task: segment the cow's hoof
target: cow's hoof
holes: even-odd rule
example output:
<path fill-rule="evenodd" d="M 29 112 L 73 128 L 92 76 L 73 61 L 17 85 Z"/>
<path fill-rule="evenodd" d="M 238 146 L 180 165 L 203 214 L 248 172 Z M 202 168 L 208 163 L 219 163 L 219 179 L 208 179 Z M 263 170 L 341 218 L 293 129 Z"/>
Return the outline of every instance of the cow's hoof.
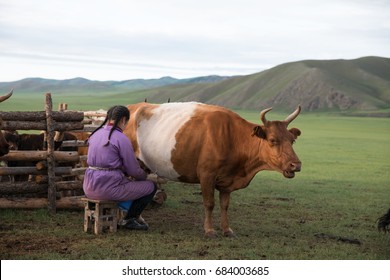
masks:
<path fill-rule="evenodd" d="M 212 239 L 216 238 L 218 236 L 216 231 L 212 230 L 212 231 L 205 232 L 205 238 Z"/>
<path fill-rule="evenodd" d="M 237 237 L 235 233 L 231 230 L 224 232 L 224 237 L 232 238 L 236 238 Z"/>

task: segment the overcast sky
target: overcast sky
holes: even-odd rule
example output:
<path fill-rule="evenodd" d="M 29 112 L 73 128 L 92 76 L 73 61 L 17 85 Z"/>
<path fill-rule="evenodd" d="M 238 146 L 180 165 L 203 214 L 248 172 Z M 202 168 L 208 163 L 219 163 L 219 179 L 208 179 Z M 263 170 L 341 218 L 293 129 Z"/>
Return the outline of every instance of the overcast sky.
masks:
<path fill-rule="evenodd" d="M 390 0 L 204 0 L 65 0 L 0 0 L 0 59 L 1 71 L 0 81 L 12 81 L 28 77 L 38 77 L 60 79 L 80 77 L 96 80 L 120 80 L 140 78 L 158 78 L 166 75 L 180 78 L 210 75 L 244 75 L 258 72 L 286 62 L 308 59 L 351 59 L 370 55 L 390 57 Z"/>

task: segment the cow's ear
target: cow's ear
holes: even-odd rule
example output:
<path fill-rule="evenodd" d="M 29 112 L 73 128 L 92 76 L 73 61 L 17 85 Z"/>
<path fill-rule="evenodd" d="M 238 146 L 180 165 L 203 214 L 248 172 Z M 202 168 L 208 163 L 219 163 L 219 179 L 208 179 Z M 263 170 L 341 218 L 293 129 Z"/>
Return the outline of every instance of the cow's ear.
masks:
<path fill-rule="evenodd" d="M 263 139 L 266 139 L 266 134 L 264 130 L 263 130 L 261 126 L 258 126 L 254 127 L 251 135 L 253 136 L 257 135 L 256 136 Z"/>
<path fill-rule="evenodd" d="M 291 128 L 289 131 L 294 135 L 294 139 L 298 139 L 296 138 L 301 135 L 301 131 L 297 128 Z"/>

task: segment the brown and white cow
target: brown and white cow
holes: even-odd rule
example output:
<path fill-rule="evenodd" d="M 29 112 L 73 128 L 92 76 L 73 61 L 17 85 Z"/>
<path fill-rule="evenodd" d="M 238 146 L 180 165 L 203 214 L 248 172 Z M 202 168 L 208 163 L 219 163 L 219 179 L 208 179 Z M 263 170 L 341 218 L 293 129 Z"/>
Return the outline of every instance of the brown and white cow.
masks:
<path fill-rule="evenodd" d="M 283 121 L 267 121 L 265 115 L 271 108 L 264 110 L 260 113 L 261 125 L 249 122 L 242 118 L 237 114 L 225 108 L 193 102 L 187 103 L 167 103 L 159 105 L 144 103 L 140 103 L 127 106 L 131 114 L 130 120 L 124 132 L 128 136 L 132 143 L 137 156 L 153 172 L 170 180 L 191 183 L 200 183 L 205 211 L 204 231 L 206 236 L 211 237 L 216 235 L 213 225 L 212 216 L 215 189 L 219 191 L 219 195 L 221 211 L 221 228 L 225 236 L 235 236 L 229 225 L 227 213 L 231 192 L 246 187 L 260 170 L 273 170 L 281 172 L 287 178 L 293 178 L 296 172 L 301 171 L 301 163 L 294 151 L 292 145 L 301 132 L 298 128 L 287 129 L 288 125 L 297 117 L 301 110 L 300 106 L 289 116 Z"/>
<path fill-rule="evenodd" d="M 2 156 L 8 153 L 9 151 L 9 145 L 5 139 L 1 130 L 2 126 L 2 120 L 0 116 L 0 156 Z M 0 103 L 4 101 L 10 97 L 12 97 L 11 96 L 13 92 L 11 89 L 11 92 L 5 95 L 1 96 L 0 97 Z"/>

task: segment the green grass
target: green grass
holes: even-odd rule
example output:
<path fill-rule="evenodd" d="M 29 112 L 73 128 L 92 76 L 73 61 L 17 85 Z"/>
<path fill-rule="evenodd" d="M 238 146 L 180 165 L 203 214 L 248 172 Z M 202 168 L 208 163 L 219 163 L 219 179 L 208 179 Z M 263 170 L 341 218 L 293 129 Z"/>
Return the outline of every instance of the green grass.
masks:
<path fill-rule="evenodd" d="M 124 104 L 124 105 L 143 101 L 145 99 L 132 94 L 106 94 L 97 96 L 97 95 L 91 93 L 89 94 L 84 92 L 79 94 L 68 94 L 64 95 L 56 94 L 52 94 L 53 109 L 57 110 L 59 103 L 68 103 L 68 110 L 78 110 L 85 111 L 90 110 L 107 109 L 113 105 Z M 38 94 L 26 93 L 24 94 L 15 94 L 8 100 L 0 105 L 0 109 L 3 111 L 45 111 L 45 94 Z"/>
<path fill-rule="evenodd" d="M 376 219 L 385 213 L 390 206 L 390 118 L 341 117 L 328 114 L 301 114 L 291 126 L 300 128 L 302 133 L 294 147 L 302 162 L 302 171 L 290 180 L 275 172 L 260 172 L 247 188 L 233 193 L 229 213 L 231 226 L 238 236 L 235 240 L 221 237 L 210 240 L 204 239 L 202 230 L 203 210 L 199 186 L 193 186 L 171 183 L 164 186 L 169 198 L 162 207 L 145 211 L 144 216 L 151 226 L 149 232 L 133 232 L 120 230 L 115 234 L 96 236 L 82 232 L 83 211 L 60 211 L 54 216 L 48 215 L 46 210 L 24 210 L 0 209 L 0 259 L 286 259 L 390 259 L 390 235 L 377 232 Z M 254 122 L 259 122 L 259 112 L 240 110 L 240 114 Z M 358 240 L 360 245 L 329 238 L 321 238 L 319 234 Z M 266 116 L 270 119 L 282 119 L 286 115 L 271 111 Z M 219 229 L 219 210 L 217 206 L 214 213 L 216 228 Z"/>

